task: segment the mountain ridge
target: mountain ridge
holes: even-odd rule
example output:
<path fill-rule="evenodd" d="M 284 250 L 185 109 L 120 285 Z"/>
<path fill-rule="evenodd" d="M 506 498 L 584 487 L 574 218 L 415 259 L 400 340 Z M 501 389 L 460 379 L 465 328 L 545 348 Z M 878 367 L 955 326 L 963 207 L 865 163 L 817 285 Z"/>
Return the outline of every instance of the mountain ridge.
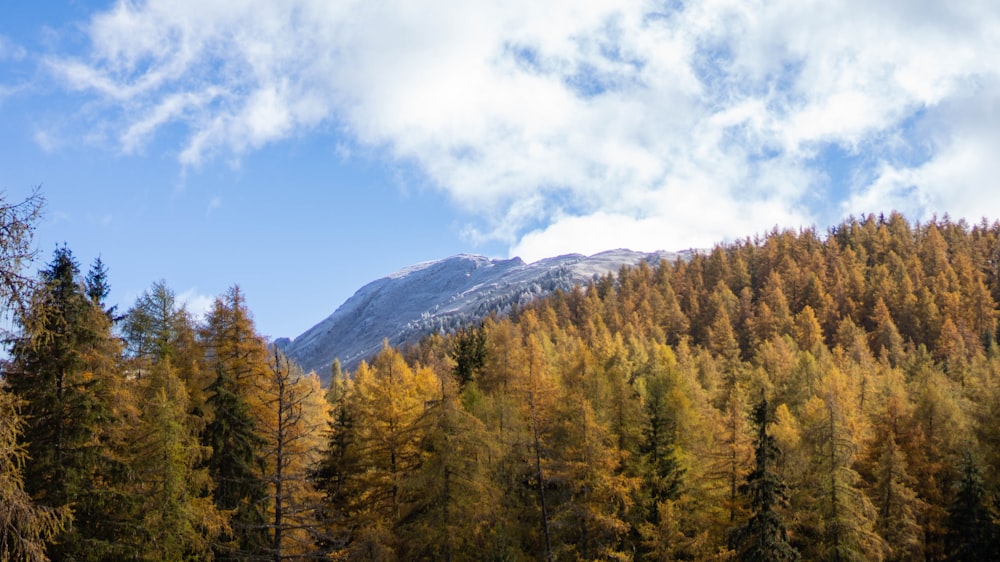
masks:
<path fill-rule="evenodd" d="M 520 258 L 495 259 L 473 254 L 460 254 L 441 259 L 412 264 L 364 285 L 327 317 L 293 339 L 281 338 L 274 342 L 291 358 L 305 369 L 317 372 L 324 381 L 330 377 L 330 366 L 336 357 L 345 369 L 351 370 L 380 349 L 384 340 L 393 346 L 407 345 L 433 332 L 451 332 L 460 327 L 480 320 L 492 313 L 506 314 L 516 307 L 559 290 L 569 291 L 574 285 L 587 283 L 595 278 L 644 261 L 654 264 L 663 259 L 670 261 L 689 256 L 693 251 L 671 252 L 661 251 L 648 253 L 617 249 L 591 255 L 567 254 L 527 263 Z"/>

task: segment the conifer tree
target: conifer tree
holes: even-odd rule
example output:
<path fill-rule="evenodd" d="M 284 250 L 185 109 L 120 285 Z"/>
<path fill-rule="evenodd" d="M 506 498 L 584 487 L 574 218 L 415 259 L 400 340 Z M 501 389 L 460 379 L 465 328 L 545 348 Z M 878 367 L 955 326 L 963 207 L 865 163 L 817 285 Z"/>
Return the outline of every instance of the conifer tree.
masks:
<path fill-rule="evenodd" d="M 647 380 L 644 412 L 646 417 L 643 429 L 643 442 L 640 449 L 644 465 L 645 488 L 649 495 L 649 503 L 647 507 L 647 519 L 655 524 L 659 513 L 658 504 L 665 501 L 679 499 L 684 471 L 677 457 L 677 431 L 678 425 L 671 398 L 672 385 L 665 373 L 656 373 Z"/>
<path fill-rule="evenodd" d="M 253 409 L 251 393 L 261 386 L 266 375 L 266 348 L 254 329 L 244 298 L 238 287 L 233 287 L 222 297 L 215 300 L 201 336 L 208 352 L 208 368 L 214 372 L 215 378 L 208 388 L 206 406 L 212 415 L 202 434 L 202 443 L 211 449 L 206 465 L 214 487 L 213 495 L 217 509 L 232 512 L 230 523 L 231 532 L 223 535 L 214 548 L 215 558 L 223 560 L 237 560 L 261 555 L 270 544 L 265 519 L 267 489 L 263 476 L 264 462 L 261 451 L 266 442 Z"/>
<path fill-rule="evenodd" d="M 130 478 L 128 466 L 122 457 L 124 432 L 115 432 L 123 388 L 117 367 L 121 350 L 105 313 L 90 300 L 79 277 L 79 268 L 68 247 L 58 247 L 49 266 L 41 274 L 41 280 L 25 315 L 19 318 L 22 332 L 12 348 L 13 367 L 6 377 L 10 389 L 24 404 L 22 411 L 26 422 L 22 442 L 31 462 L 25 465 L 25 488 L 39 504 L 53 508 L 71 507 L 74 519 L 54 544 L 49 544 L 48 555 L 54 558 L 130 557 L 134 552 L 137 534 L 129 512 L 136 500 L 128 495 L 124 485 Z"/>
<path fill-rule="evenodd" d="M 968 562 L 999 559 L 1000 555 L 1000 532 L 989 506 L 990 501 L 983 484 L 979 468 L 974 461 L 971 454 L 967 452 L 964 457 L 960 469 L 960 477 L 954 498 L 948 510 L 946 544 L 948 561 Z"/>
<path fill-rule="evenodd" d="M 623 438 L 599 419 L 594 404 L 605 402 L 610 410 L 610 419 L 618 424 L 617 430 L 624 431 L 634 423 L 626 423 L 623 403 L 627 398 L 622 390 L 628 376 L 617 372 L 618 385 L 613 386 L 610 398 L 604 401 L 591 389 L 603 381 L 589 370 L 589 353 L 575 345 L 576 353 L 567 352 L 571 361 L 563 368 L 555 389 L 557 399 L 552 409 L 552 417 L 547 440 L 552 450 L 548 473 L 551 502 L 553 541 L 556 545 L 554 555 L 560 559 L 575 557 L 581 559 L 611 559 L 622 556 L 626 550 L 622 545 L 628 528 L 622 517 L 631 505 L 638 479 L 623 472 L 623 461 L 632 453 L 623 446 Z"/>
<path fill-rule="evenodd" d="M 912 411 L 902 379 L 903 375 L 899 370 L 893 369 L 881 374 L 880 384 L 884 384 L 885 399 L 877 405 L 873 421 L 874 438 L 869 448 L 865 471 L 869 484 L 869 494 L 878 512 L 876 528 L 891 549 L 887 559 L 894 561 L 912 560 L 924 557 L 923 534 L 919 519 L 926 509 L 926 503 L 918 497 L 915 490 L 916 480 L 910 473 L 910 462 L 900 442 L 912 439 Z"/>
<path fill-rule="evenodd" d="M 749 498 L 751 515 L 747 522 L 734 529 L 733 536 L 737 558 L 741 561 L 756 562 L 798 561 L 798 552 L 789 544 L 785 524 L 777 511 L 788 502 L 787 486 L 776 471 L 776 465 L 781 453 L 773 436 L 768 433 L 768 427 L 774 422 L 768 403 L 762 391 L 762 396 L 752 412 L 751 420 L 755 433 L 753 445 L 755 460 L 754 467 L 747 476 L 746 481 L 740 491 Z"/>
<path fill-rule="evenodd" d="M 339 443 L 331 443 L 332 470 L 324 487 L 328 497 L 334 492 L 342 516 L 335 523 L 333 536 L 345 539 L 337 555 L 349 558 L 397 558 L 400 554 L 400 544 L 394 530 L 407 512 L 407 498 L 403 484 L 416 473 L 422 462 L 421 443 L 426 432 L 425 404 L 433 399 L 437 385 L 432 372 L 422 368 L 414 370 L 405 362 L 401 354 L 386 344 L 370 365 L 363 361 L 355 372 L 346 397 L 349 425 L 343 428 L 344 447 L 338 450 Z"/>
<path fill-rule="evenodd" d="M 860 486 L 860 476 L 854 468 L 854 456 L 857 449 L 856 436 L 860 431 L 856 412 L 857 391 L 845 374 L 835 367 L 829 367 L 821 388 L 822 398 L 814 397 L 803 408 L 804 443 L 810 450 L 812 465 L 807 481 L 812 493 L 811 505 L 797 506 L 809 512 L 801 514 L 808 523 L 801 526 L 803 536 L 815 536 L 818 540 L 812 544 L 802 545 L 803 556 L 819 559 L 857 562 L 883 560 L 888 550 L 886 543 L 875 531 L 876 510 Z"/>
<path fill-rule="evenodd" d="M 268 485 L 270 529 L 271 533 L 269 555 L 276 561 L 302 556 L 310 550 L 315 534 L 312 530 L 317 521 L 320 494 L 308 477 L 308 469 L 319 461 L 322 439 L 319 432 L 328 423 L 327 404 L 322 396 L 318 377 L 305 375 L 275 347 L 269 352 L 267 385 L 261 391 L 262 404 L 268 416 L 261 420 L 262 434 L 266 442 L 262 453 L 266 464 L 265 479 Z"/>
<path fill-rule="evenodd" d="M 25 200 L 14 203 L 8 202 L 6 196 L 0 192 L 0 230 L 3 234 L 0 238 L 0 315 L 6 318 L 14 318 L 27 312 L 28 299 L 36 281 L 23 270 L 37 256 L 32 241 L 36 224 L 41 215 L 45 199 L 37 188 Z M 5 337 L 11 335 L 5 330 L 1 330 Z"/>
<path fill-rule="evenodd" d="M 0 560 L 23 560 L 31 562 L 42 562 L 48 560 L 45 550 L 46 543 L 51 540 L 64 529 L 70 514 L 68 506 L 58 509 L 35 505 L 31 497 L 25 492 L 22 471 L 26 458 L 24 446 L 19 442 L 22 422 L 16 407 L 16 398 L 0 385 L 0 464 Z"/>
<path fill-rule="evenodd" d="M 107 267 L 98 255 L 85 278 L 85 286 L 86 294 L 97 307 L 101 308 L 112 322 L 116 322 L 119 318 L 116 315 L 117 306 L 107 307 L 106 300 L 110 293 L 109 271 Z"/>
<path fill-rule="evenodd" d="M 450 561 L 467 559 L 474 552 L 484 555 L 492 550 L 491 525 L 495 520 L 499 491 L 490 477 L 488 459 L 496 454 L 495 443 L 484 424 L 465 409 L 460 400 L 458 378 L 446 374 L 438 379 L 440 391 L 428 405 L 423 417 L 427 427 L 420 442 L 421 456 L 419 467 L 404 478 L 401 487 L 406 506 L 398 528 L 401 538 L 401 558 Z"/>
<path fill-rule="evenodd" d="M 138 475 L 137 484 L 144 500 L 139 512 L 147 539 L 143 543 L 143 560 L 179 560 L 210 557 L 212 542 L 226 527 L 225 517 L 220 513 L 207 493 L 211 487 L 208 472 L 202 465 L 208 451 L 199 442 L 197 433 L 193 432 L 189 420 L 187 391 L 171 364 L 171 356 L 167 355 L 152 366 L 142 388 L 143 406 L 139 421 L 134 464 Z"/>
<path fill-rule="evenodd" d="M 481 326 L 459 330 L 454 337 L 454 346 L 450 354 L 454 362 L 454 375 L 463 386 L 472 380 L 477 372 L 482 369 L 486 359 L 485 332 Z"/>
<path fill-rule="evenodd" d="M 340 551 L 346 546 L 353 530 L 350 514 L 354 508 L 352 502 L 355 498 L 353 486 L 354 475 L 361 470 L 355 421 L 357 414 L 353 405 L 353 381 L 341 370 L 339 361 L 335 360 L 331 368 L 331 381 L 326 392 L 325 399 L 329 405 L 331 418 L 327 430 L 327 442 L 321 457 L 310 470 L 309 476 L 314 485 L 323 495 L 323 500 L 316 514 L 317 519 L 315 543 L 320 553 L 331 555 Z"/>
<path fill-rule="evenodd" d="M 25 421 L 21 414 L 22 402 L 8 390 L 6 382 L 0 379 L 0 560 L 26 560 L 32 562 L 46 561 L 46 543 L 63 531 L 69 520 L 70 513 L 68 508 L 55 509 L 37 504 L 25 489 L 23 469 L 28 459 L 23 437 Z M 34 228 L 44 201 L 38 191 L 34 191 L 24 202 L 10 203 L 0 194 L 0 258 L 0 315 L 6 318 L 15 318 L 27 312 L 27 304 L 32 281 L 21 272 L 35 254 L 31 245 Z M 9 366 L 4 362 L 4 378 L 10 377 Z M 2 330 L 5 339 L 9 334 Z"/>

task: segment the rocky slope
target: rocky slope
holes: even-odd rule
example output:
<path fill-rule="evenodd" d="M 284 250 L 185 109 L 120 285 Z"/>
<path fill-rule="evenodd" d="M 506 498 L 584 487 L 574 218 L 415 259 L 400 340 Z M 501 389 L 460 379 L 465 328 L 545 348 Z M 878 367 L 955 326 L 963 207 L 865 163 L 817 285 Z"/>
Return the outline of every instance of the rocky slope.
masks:
<path fill-rule="evenodd" d="M 339 358 L 344 368 L 350 370 L 379 350 L 384 339 L 394 346 L 416 342 L 422 337 L 436 331 L 449 332 L 488 316 L 491 312 L 506 313 L 516 306 L 549 294 L 558 289 L 569 290 L 573 285 L 586 283 L 595 277 L 618 270 L 622 265 L 634 265 L 643 260 L 656 264 L 662 259 L 673 260 L 685 255 L 667 252 L 646 254 L 627 250 L 614 250 L 590 256 L 571 254 L 527 264 L 520 259 L 494 260 L 474 255 L 459 255 L 437 261 L 416 264 L 365 285 L 328 317 L 293 340 L 284 339 L 276 342 L 294 360 L 307 370 L 314 370 L 325 380 L 329 378 L 329 368 L 335 358 Z"/>

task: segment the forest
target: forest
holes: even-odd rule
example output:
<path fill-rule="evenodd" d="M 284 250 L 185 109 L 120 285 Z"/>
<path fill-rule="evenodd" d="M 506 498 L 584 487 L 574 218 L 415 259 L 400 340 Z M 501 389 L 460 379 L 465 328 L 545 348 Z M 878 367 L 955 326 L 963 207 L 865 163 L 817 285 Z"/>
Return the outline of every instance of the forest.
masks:
<path fill-rule="evenodd" d="M 246 297 L 236 285 L 218 297 L 205 319 L 195 320 L 164 281 L 155 283 L 124 311 L 108 303 L 110 268 L 98 259 L 84 272 L 67 246 L 58 247 L 36 277 L 25 272 L 41 200 L 0 204 L 0 297 L 10 322 L 0 398 L 0 560 L 756 560 L 879 561 L 1000 559 L 1000 352 L 997 304 L 1000 299 L 1000 223 L 937 220 L 913 224 L 897 213 L 850 218 L 829 229 L 773 230 L 671 263 L 642 264 L 448 334 L 435 334 L 406 349 L 385 348 L 349 374 L 335 364 L 326 388 L 315 373 L 304 373 L 257 333 Z"/>

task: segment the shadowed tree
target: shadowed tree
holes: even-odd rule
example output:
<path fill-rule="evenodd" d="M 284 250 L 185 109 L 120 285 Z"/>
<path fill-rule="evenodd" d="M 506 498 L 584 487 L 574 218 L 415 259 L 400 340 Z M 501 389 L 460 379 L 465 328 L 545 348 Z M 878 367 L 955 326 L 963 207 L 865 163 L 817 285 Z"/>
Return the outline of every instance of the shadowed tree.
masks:
<path fill-rule="evenodd" d="M 979 468 L 973 460 L 971 454 L 965 453 L 960 470 L 960 478 L 954 499 L 948 511 L 946 540 L 947 560 L 966 562 L 1000 559 L 1000 534 L 988 505 L 989 497 L 983 484 Z"/>
<path fill-rule="evenodd" d="M 788 542 L 787 529 L 777 510 L 788 503 L 787 486 L 776 471 L 776 464 L 781 454 L 774 437 L 768 433 L 768 428 L 773 421 L 767 400 L 762 391 L 762 396 L 752 412 L 751 421 L 755 432 L 753 444 L 755 459 L 754 465 L 740 491 L 749 498 L 751 515 L 748 521 L 733 530 L 733 539 L 738 560 L 748 562 L 773 562 L 798 560 L 799 554 Z"/>
<path fill-rule="evenodd" d="M 253 392 L 264 385 L 266 374 L 266 347 L 255 331 L 243 296 L 238 287 L 233 287 L 222 297 L 216 299 L 202 332 L 202 339 L 207 349 L 209 369 L 215 373 L 215 380 L 209 385 L 206 405 L 212 416 L 202 435 L 202 443 L 212 449 L 206 465 L 213 483 L 215 504 L 219 510 L 231 512 L 231 533 L 225 534 L 214 548 L 216 559 L 239 560 L 262 555 L 269 545 L 264 506 L 268 496 L 263 474 L 262 449 L 266 443 L 253 408 Z"/>

